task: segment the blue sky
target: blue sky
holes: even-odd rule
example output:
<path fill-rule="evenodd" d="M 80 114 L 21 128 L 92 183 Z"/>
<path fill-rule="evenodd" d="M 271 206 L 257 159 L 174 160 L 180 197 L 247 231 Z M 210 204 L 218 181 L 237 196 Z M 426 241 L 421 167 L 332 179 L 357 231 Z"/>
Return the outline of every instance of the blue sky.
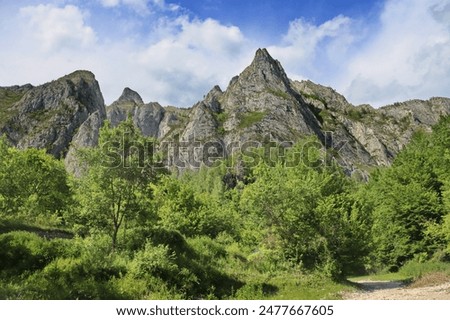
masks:
<path fill-rule="evenodd" d="M 0 86 L 29 83 L 37 85 L 57 78 L 78 69 L 88 69 L 95 73 L 108 104 L 117 99 L 125 85 L 140 92 L 145 102 L 158 101 L 162 104 L 189 107 L 201 98 L 217 83 L 225 90 L 230 79 L 250 63 L 257 48 L 267 47 L 272 56 L 281 62 L 290 78 L 298 80 L 306 79 L 335 88 L 355 104 L 369 103 L 378 106 L 414 98 L 427 99 L 432 96 L 450 96 L 450 0 L 375 0 L 365 1 L 343 0 L 260 0 L 256 1 L 220 0 L 197 1 L 193 0 L 21 0 L 17 1 L 0 1 Z"/>
<path fill-rule="evenodd" d="M 329 20 L 341 14 L 347 16 L 367 19 L 376 18 L 375 13 L 380 10 L 380 5 L 381 1 L 377 0 L 356 1 L 352 0 L 285 0 L 281 1 L 267 0 L 252 1 L 232 0 L 217 0 L 195 1 L 183 0 L 178 3 L 200 17 L 205 18 L 209 17 L 220 21 L 225 24 L 237 25 L 244 33 L 256 38 L 260 38 L 274 41 L 289 28 L 289 22 L 302 17 L 315 23 L 320 24 Z"/>

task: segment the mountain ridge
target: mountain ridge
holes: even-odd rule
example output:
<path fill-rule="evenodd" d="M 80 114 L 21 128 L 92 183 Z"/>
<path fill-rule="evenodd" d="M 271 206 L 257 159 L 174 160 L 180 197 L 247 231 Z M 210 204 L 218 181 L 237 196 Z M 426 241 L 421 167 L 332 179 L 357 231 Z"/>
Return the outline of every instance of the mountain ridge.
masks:
<path fill-rule="evenodd" d="M 90 147 L 97 144 L 99 130 L 105 119 L 115 126 L 130 116 L 143 134 L 164 141 L 182 141 L 190 151 L 184 159 L 188 167 L 205 156 L 196 146 L 208 142 L 215 146 L 217 155 L 227 157 L 231 155 L 227 146 L 252 141 L 262 143 L 268 139 L 276 144 L 290 141 L 294 143 L 305 136 L 314 135 L 324 146 L 338 152 L 336 159 L 350 175 L 357 170 L 367 172 L 370 167 L 390 164 L 395 156 L 410 140 L 415 131 L 421 130 L 430 131 L 432 126 L 438 122 L 441 117 L 450 115 L 450 98 L 436 97 L 426 100 L 411 100 L 397 103 L 376 109 L 368 105 L 353 106 L 345 97 L 331 88 L 316 84 L 308 80 L 299 81 L 289 79 L 279 61 L 272 58 L 266 49 L 258 49 L 251 64 L 237 76 L 233 77 L 225 91 L 215 85 L 202 99 L 188 109 L 161 106 L 158 102 L 145 103 L 138 93 L 127 87 L 112 105 L 105 106 L 100 87 L 92 72 L 79 70 L 43 85 L 34 87 L 30 85 L 6 87 L 0 87 L 0 134 L 4 134 L 11 144 L 20 148 L 34 147 L 41 148 L 58 157 L 64 157 L 69 170 L 75 171 L 74 149 L 81 147 Z"/>

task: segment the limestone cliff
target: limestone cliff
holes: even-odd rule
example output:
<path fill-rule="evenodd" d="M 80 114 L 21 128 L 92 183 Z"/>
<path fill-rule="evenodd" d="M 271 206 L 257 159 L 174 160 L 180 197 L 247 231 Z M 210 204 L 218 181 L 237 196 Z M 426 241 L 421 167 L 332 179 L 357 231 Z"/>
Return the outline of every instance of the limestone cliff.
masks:
<path fill-rule="evenodd" d="M 0 123 L 0 132 L 14 145 L 20 148 L 34 147 L 43 148 L 57 157 L 64 157 L 67 153 L 71 142 L 75 134 L 82 124 L 93 114 L 97 112 L 103 117 L 105 113 L 103 98 L 98 83 L 92 73 L 87 71 L 77 71 L 59 79 L 43 85 L 35 87 L 30 86 L 2 88 L 1 90 L 9 97 L 9 105 L 2 99 L 1 107 L 2 119 Z"/>
<path fill-rule="evenodd" d="M 390 164 L 397 153 L 406 145 L 417 130 L 430 131 L 442 116 L 450 115 L 450 98 L 432 98 L 428 100 L 411 100 L 376 109 L 368 105 L 353 106 L 340 94 L 333 89 L 308 81 L 293 81 L 289 79 L 279 62 L 271 57 L 266 49 L 259 49 L 250 65 L 240 74 L 232 79 L 225 91 L 216 86 L 191 108 L 162 107 L 158 102 L 145 103 L 138 93 L 127 87 L 115 102 L 105 107 L 99 86 L 93 74 L 87 71 L 78 71 L 46 84 L 35 87 L 29 85 L 0 88 L 0 132 L 14 145 L 21 148 L 31 147 L 44 148 L 50 153 L 58 157 L 66 157 L 66 164 L 70 170 L 76 172 L 75 148 L 94 146 L 98 143 L 99 130 L 106 118 L 115 126 L 129 117 L 144 135 L 159 139 L 173 154 L 167 153 L 169 164 L 179 165 L 175 157 L 189 167 L 195 167 L 209 156 L 226 157 L 232 153 L 233 147 L 251 141 L 261 145 L 268 142 L 296 142 L 304 136 L 314 135 L 345 169 L 350 174 L 357 171 L 367 173 L 371 167 Z"/>

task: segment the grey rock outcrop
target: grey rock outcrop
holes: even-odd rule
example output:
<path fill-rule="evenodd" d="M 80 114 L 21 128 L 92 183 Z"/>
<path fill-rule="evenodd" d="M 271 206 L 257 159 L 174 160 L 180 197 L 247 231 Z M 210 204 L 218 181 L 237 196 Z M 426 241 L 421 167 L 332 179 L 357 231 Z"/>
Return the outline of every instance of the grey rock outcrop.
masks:
<path fill-rule="evenodd" d="M 238 77 L 233 80 L 219 101 L 224 111 L 228 116 L 223 126 L 227 133 L 225 139 L 229 142 L 255 139 L 260 140 L 262 136 L 270 135 L 276 141 L 288 141 L 297 140 L 300 135 L 315 134 L 321 136 L 319 123 L 308 106 L 292 87 L 280 63 L 269 55 L 266 49 L 259 49 L 256 53 L 253 62 Z"/>
<path fill-rule="evenodd" d="M 105 118 L 105 114 L 103 110 L 99 110 L 90 115 L 90 117 L 82 124 L 73 138 L 71 143 L 69 147 L 69 150 L 64 160 L 67 170 L 77 176 L 81 175 L 83 167 L 79 160 L 77 155 L 77 151 L 82 148 L 90 147 L 94 147 L 98 145 L 100 129 L 102 126 Z"/>
<path fill-rule="evenodd" d="M 76 161 L 76 149 L 98 145 L 99 130 L 106 118 L 114 127 L 129 117 L 145 136 L 158 138 L 166 148 L 169 165 L 179 165 L 183 168 L 196 168 L 202 163 L 208 162 L 208 157 L 221 158 L 230 156 L 235 148 L 251 141 L 260 146 L 268 142 L 286 142 L 295 143 L 305 136 L 314 135 L 342 166 L 350 174 L 358 172 L 366 177 L 371 167 L 389 165 L 397 154 L 411 139 L 414 133 L 419 130 L 430 131 L 441 117 L 450 115 L 450 98 L 432 98 L 426 101 L 412 100 L 375 109 L 368 105 L 353 106 L 340 94 L 333 89 L 308 81 L 293 81 L 288 78 L 280 63 L 271 57 L 266 49 L 259 49 L 250 65 L 240 74 L 232 79 L 225 91 L 216 85 L 190 109 L 163 106 L 156 102 L 145 103 L 139 94 L 129 88 L 125 88 L 119 98 L 109 106 L 105 107 L 99 86 L 93 74 L 87 71 L 78 71 L 44 85 L 35 87 L 30 85 L 7 87 L 0 87 L 0 134 L 4 134 L 13 145 L 22 148 L 30 147 L 43 148 L 57 157 L 65 157 L 66 166 L 73 172 L 79 172 L 79 165 Z"/>
<path fill-rule="evenodd" d="M 224 93 L 217 85 L 209 92 L 203 100 L 194 105 L 191 111 L 186 125 L 180 132 L 181 141 L 188 141 L 192 144 L 188 145 L 189 163 L 197 167 L 199 159 L 205 162 L 205 157 L 209 156 L 226 157 L 231 155 L 233 149 L 239 148 L 244 144 L 252 143 L 256 146 L 264 141 L 269 140 L 274 142 L 297 141 L 299 137 L 307 135 L 316 134 L 320 139 L 324 138 L 320 129 L 320 125 L 309 107 L 298 93 L 291 87 L 291 83 L 279 62 L 271 57 L 266 49 L 260 49 L 256 52 L 253 62 L 240 75 L 233 78 Z M 208 148 L 199 147 L 199 143 L 203 147 L 205 143 Z M 212 152 L 208 151 L 209 148 L 213 148 Z M 207 150 L 207 155 L 203 154 Z"/>
<path fill-rule="evenodd" d="M 293 87 L 306 99 L 304 100 L 315 108 L 322 125 L 322 130 L 331 132 L 336 143 L 342 146 L 339 151 L 340 158 L 353 170 L 361 170 L 366 171 L 371 166 L 385 166 L 390 164 L 396 155 L 411 139 L 414 133 L 420 130 L 431 131 L 432 127 L 444 116 L 450 115 L 450 98 L 432 98 L 426 101 L 422 100 L 412 100 L 376 109 L 368 105 L 354 106 L 346 101 L 344 97 L 331 88 L 326 87 L 315 84 L 310 81 L 293 81 Z"/>
<path fill-rule="evenodd" d="M 127 87 L 123 90 L 122 94 L 117 101 L 120 102 L 133 102 L 136 104 L 142 104 L 144 103 L 140 95 L 136 92 Z"/>
<path fill-rule="evenodd" d="M 37 87 L 28 86 L 16 91 L 18 100 L 8 107 L 8 115 L 0 124 L 0 133 L 3 133 L 12 144 L 20 148 L 32 147 L 45 149 L 56 157 L 65 157 L 73 137 L 80 126 L 95 112 L 105 115 L 103 98 L 98 83 L 92 73 L 87 71 L 77 71 L 54 81 Z"/>
<path fill-rule="evenodd" d="M 180 129 L 180 134 L 183 141 L 189 141 L 198 148 L 189 154 L 198 159 L 204 158 L 198 145 L 208 143 L 217 147 L 218 153 L 229 157 L 231 149 L 227 147 L 254 141 L 256 146 L 268 141 L 296 143 L 302 136 L 315 135 L 349 174 L 358 172 L 366 177 L 370 167 L 389 165 L 395 156 L 410 140 L 414 132 L 421 130 L 430 131 L 432 126 L 438 122 L 441 117 L 450 114 L 450 98 L 433 98 L 427 101 L 415 100 L 375 109 L 369 105 L 353 106 L 340 94 L 331 88 L 322 86 L 309 81 L 290 81 L 280 63 L 271 57 L 266 49 L 260 49 L 256 52 L 253 62 L 240 75 L 233 78 L 224 93 L 217 85 L 203 99 L 192 107 L 186 127 Z"/>
<path fill-rule="evenodd" d="M 179 116 L 183 113 L 183 110 L 178 110 L 175 108 L 163 108 L 158 102 L 152 102 L 145 104 L 138 93 L 126 87 L 119 99 L 106 108 L 107 112 L 107 118 L 113 126 L 115 126 L 124 121 L 129 117 L 133 120 L 134 125 L 139 128 L 143 135 L 148 137 L 161 138 L 165 137 L 168 134 L 172 127 L 177 125 Z"/>

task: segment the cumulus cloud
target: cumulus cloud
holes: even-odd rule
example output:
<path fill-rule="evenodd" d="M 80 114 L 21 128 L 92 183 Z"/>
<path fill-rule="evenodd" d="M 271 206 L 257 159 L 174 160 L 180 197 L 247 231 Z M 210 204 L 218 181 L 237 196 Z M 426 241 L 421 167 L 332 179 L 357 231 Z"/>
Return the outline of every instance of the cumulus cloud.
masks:
<path fill-rule="evenodd" d="M 414 98 L 428 98 L 434 95 L 449 95 L 450 81 L 450 22 L 450 0 L 413 0 L 407 1 L 391 0 L 386 3 L 380 18 L 381 27 L 375 33 L 373 39 L 362 48 L 348 63 L 348 71 L 340 85 L 351 101 L 355 103 L 369 102 L 378 105 Z"/>
<path fill-rule="evenodd" d="M 135 38 L 131 29 L 128 36 L 106 40 L 98 35 L 89 23 L 91 16 L 72 4 L 60 7 L 49 4 L 23 7 L 18 10 L 18 15 L 1 25 L 5 46 L 11 49 L 0 51 L 0 59 L 10 62 L 1 68 L 0 85 L 22 84 L 28 82 L 39 84 L 51 80 L 78 69 L 87 69 L 93 71 L 100 83 L 106 102 L 110 103 L 118 97 L 125 86 L 132 87 L 140 93 L 146 101 L 158 101 L 163 104 L 169 104 L 185 107 L 189 107 L 216 84 L 223 86 L 249 62 L 248 50 L 244 50 L 248 43 L 238 27 L 224 25 L 213 19 L 202 20 L 178 14 L 174 17 L 152 13 L 152 23 L 149 30 Z M 163 1 L 154 0 L 153 5 L 164 6 L 169 10 L 177 10 Z M 126 0 L 118 3 L 111 1 L 103 4 L 122 5 Z"/>
<path fill-rule="evenodd" d="M 15 2 L 16 11 L 11 10 L 13 1 L 8 5 L 9 15 L 0 10 L 0 30 L 4 49 L 0 51 L 0 59 L 9 63 L 0 64 L 0 85 L 9 85 L 30 82 L 38 84 L 51 80 L 78 69 L 88 69 L 95 73 L 108 104 L 118 97 L 126 85 L 140 92 L 145 101 L 153 101 L 185 107 L 190 106 L 198 100 L 216 83 L 225 88 L 229 80 L 251 62 L 255 49 L 263 45 L 254 42 L 246 37 L 238 26 L 226 25 L 214 19 L 199 19 L 186 14 L 180 7 L 161 0 L 99 0 L 103 7 L 88 6 L 64 5 L 34 5 L 21 8 L 20 3 Z M 332 86 L 345 95 L 353 104 L 370 103 L 376 106 L 413 98 L 427 98 L 431 96 L 449 96 L 450 75 L 450 0 L 386 0 L 375 22 L 340 15 L 320 24 L 301 18 L 292 21 L 279 42 L 268 46 L 269 52 L 283 64 L 289 77 L 296 79 L 310 79 L 318 83 Z M 121 20 L 95 22 L 97 17 L 103 17 L 110 13 Z M 113 25 L 129 25 L 123 32 L 109 32 Z M 146 7 L 148 11 L 145 15 L 135 14 Z M 132 10 L 120 11 L 125 6 Z M 99 16 L 95 10 L 103 10 Z"/>
<path fill-rule="evenodd" d="M 298 79 L 311 79 L 316 82 L 334 87 L 341 92 L 354 104 L 369 103 L 378 106 L 414 98 L 427 99 L 432 96 L 449 96 L 450 75 L 450 0 L 386 0 L 377 22 L 371 24 L 363 20 L 356 20 L 341 15 L 319 25 L 300 19 L 292 21 L 281 43 L 270 47 L 269 51 L 283 63 L 289 76 Z"/>
<path fill-rule="evenodd" d="M 330 65 L 336 66 L 347 57 L 348 51 L 356 38 L 354 32 L 355 21 L 342 15 L 338 16 L 319 25 L 316 25 L 303 19 L 298 19 L 291 22 L 288 31 L 284 36 L 281 44 L 269 47 L 269 51 L 280 60 L 292 76 L 299 78 L 311 78 L 320 81 L 337 71 L 330 72 Z"/>
<path fill-rule="evenodd" d="M 194 101 L 201 98 L 197 93 L 210 89 L 212 84 L 226 85 L 227 81 L 243 67 L 243 59 L 246 55 L 246 41 L 239 28 L 232 26 L 225 26 L 212 19 L 200 20 L 196 19 L 191 20 L 185 15 L 171 22 L 165 27 L 172 31 L 159 40 L 136 54 L 136 59 L 148 79 L 158 86 L 166 101 L 178 101 L 182 106 L 187 106 Z"/>
<path fill-rule="evenodd" d="M 96 39 L 95 33 L 92 28 L 86 25 L 84 21 L 84 15 L 76 6 L 68 5 L 63 8 L 59 8 L 52 5 L 42 5 L 25 7 L 20 10 L 20 14 L 25 22 L 26 32 L 38 40 L 44 50 L 53 50 L 62 47 L 86 47 L 93 44 Z"/>

